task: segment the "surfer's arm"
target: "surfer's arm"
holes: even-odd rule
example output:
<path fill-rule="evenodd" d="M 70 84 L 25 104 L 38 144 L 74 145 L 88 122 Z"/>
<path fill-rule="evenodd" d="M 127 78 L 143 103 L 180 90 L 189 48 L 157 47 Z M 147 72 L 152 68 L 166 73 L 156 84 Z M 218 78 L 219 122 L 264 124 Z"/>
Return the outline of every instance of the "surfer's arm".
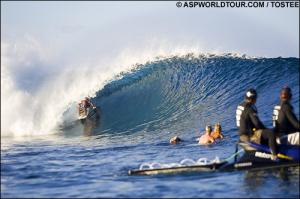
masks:
<path fill-rule="evenodd" d="M 287 106 L 285 109 L 285 113 L 287 118 L 294 128 L 298 130 L 299 132 L 300 127 L 299 120 L 298 122 L 297 118 L 293 112 L 291 107 Z"/>
<path fill-rule="evenodd" d="M 256 112 L 254 110 L 250 109 L 249 112 L 249 116 L 256 129 L 265 129 L 265 127 L 261 121 L 259 119 Z"/>

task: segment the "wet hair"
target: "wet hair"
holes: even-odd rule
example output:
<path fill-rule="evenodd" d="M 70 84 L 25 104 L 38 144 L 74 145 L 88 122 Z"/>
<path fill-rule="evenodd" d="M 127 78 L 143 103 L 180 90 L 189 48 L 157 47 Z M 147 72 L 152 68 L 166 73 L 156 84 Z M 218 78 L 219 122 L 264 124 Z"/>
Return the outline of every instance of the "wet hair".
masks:
<path fill-rule="evenodd" d="M 209 125 L 207 125 L 205 129 L 205 131 L 206 131 L 210 130 L 208 131 L 212 132 L 212 127 Z"/>
<path fill-rule="evenodd" d="M 215 130 L 217 128 L 221 131 L 222 131 L 222 127 L 221 127 L 220 123 L 216 123 L 218 124 L 215 124 Z"/>

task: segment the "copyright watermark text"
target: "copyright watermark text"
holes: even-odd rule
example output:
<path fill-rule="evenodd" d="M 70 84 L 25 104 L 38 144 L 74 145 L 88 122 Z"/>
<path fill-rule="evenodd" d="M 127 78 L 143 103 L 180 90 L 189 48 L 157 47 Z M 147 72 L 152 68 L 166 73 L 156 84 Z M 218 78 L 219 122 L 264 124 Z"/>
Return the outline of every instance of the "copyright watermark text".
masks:
<path fill-rule="evenodd" d="M 299 8 L 299 1 L 179 1 L 175 3 L 178 8 L 182 7 L 185 8 L 237 8 L 269 8 L 267 7 L 274 8 Z"/>

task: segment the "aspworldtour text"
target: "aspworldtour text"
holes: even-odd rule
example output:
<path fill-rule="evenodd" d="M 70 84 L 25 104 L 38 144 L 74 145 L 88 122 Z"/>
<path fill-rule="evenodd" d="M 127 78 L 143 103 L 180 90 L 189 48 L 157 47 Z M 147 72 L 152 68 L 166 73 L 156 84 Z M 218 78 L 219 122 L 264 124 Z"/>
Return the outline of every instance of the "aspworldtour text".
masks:
<path fill-rule="evenodd" d="M 299 2 L 298 0 L 296 1 L 180 1 L 176 2 L 176 5 L 179 9 L 180 7 L 187 8 L 194 8 L 198 7 L 199 8 L 299 8 Z"/>

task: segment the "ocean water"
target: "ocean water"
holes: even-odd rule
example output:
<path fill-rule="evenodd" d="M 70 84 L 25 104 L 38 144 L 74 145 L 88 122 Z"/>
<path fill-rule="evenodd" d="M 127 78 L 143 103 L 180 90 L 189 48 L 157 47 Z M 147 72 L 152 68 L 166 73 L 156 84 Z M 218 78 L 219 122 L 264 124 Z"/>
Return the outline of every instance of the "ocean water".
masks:
<path fill-rule="evenodd" d="M 97 89 L 91 101 L 101 108 L 101 120 L 99 125 L 87 131 L 80 123 L 64 128 L 72 121 L 70 116 L 76 112 L 76 101 L 63 109 L 60 123 L 56 125 L 51 134 L 47 133 L 21 137 L 11 136 L 7 133 L 1 136 L 1 197 L 234 197 L 299 197 L 299 168 L 278 169 L 274 170 L 225 172 L 149 176 L 128 176 L 128 169 L 138 169 L 142 163 L 178 163 L 184 159 L 215 158 L 225 159 L 234 153 L 235 145 L 238 138 L 235 123 L 235 108 L 242 100 L 246 90 L 253 86 L 258 92 L 257 108 L 259 116 L 266 126 L 272 127 L 272 108 L 278 103 L 279 92 L 282 86 L 287 85 L 291 87 L 293 92 L 292 104 L 299 119 L 299 58 L 254 58 L 230 54 L 218 55 L 187 54 L 182 56 L 174 56 L 163 58 L 137 65 L 131 70 L 123 72 Z M 196 140 L 207 124 L 213 124 L 221 122 L 225 139 L 210 146 L 199 146 Z M 185 141 L 177 145 L 170 145 L 168 140 L 177 134 Z"/>

